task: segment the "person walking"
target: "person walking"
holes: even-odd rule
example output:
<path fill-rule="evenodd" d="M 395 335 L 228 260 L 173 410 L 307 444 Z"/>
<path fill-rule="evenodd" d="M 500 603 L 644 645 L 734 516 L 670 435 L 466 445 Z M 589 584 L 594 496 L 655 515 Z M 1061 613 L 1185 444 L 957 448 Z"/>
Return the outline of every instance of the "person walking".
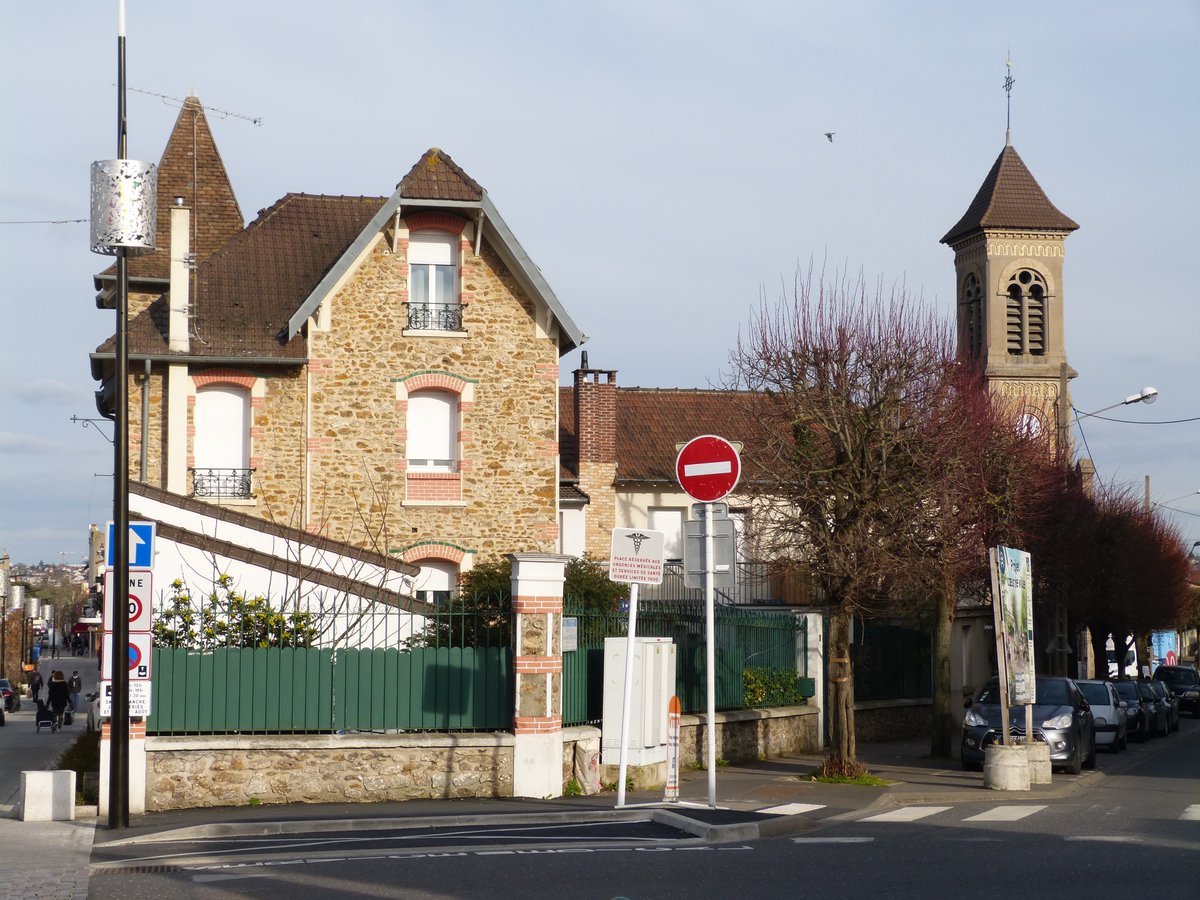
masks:
<path fill-rule="evenodd" d="M 29 682 L 32 698 L 35 704 L 39 698 L 39 694 L 43 684 L 42 677 L 38 669 L 34 669 L 29 678 Z"/>
<path fill-rule="evenodd" d="M 78 696 L 81 691 L 82 685 L 81 677 L 76 669 L 68 680 L 69 694 L 70 698 L 69 702 L 72 712 L 78 711 Z"/>
<path fill-rule="evenodd" d="M 47 690 L 47 700 L 54 717 L 54 725 L 52 730 L 56 730 L 62 725 L 64 713 L 69 703 L 69 688 L 62 671 L 54 669 Z"/>

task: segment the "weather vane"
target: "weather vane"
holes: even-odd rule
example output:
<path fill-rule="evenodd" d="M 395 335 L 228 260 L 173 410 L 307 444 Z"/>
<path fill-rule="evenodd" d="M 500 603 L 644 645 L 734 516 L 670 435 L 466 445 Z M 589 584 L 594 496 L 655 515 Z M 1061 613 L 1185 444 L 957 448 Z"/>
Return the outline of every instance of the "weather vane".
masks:
<path fill-rule="evenodd" d="M 1004 83 L 1004 87 L 1007 97 L 1006 136 L 1006 144 L 1011 145 L 1011 98 L 1012 88 L 1015 81 L 1011 75 L 1012 68 L 1011 53 L 1006 60 L 1006 77 Z"/>

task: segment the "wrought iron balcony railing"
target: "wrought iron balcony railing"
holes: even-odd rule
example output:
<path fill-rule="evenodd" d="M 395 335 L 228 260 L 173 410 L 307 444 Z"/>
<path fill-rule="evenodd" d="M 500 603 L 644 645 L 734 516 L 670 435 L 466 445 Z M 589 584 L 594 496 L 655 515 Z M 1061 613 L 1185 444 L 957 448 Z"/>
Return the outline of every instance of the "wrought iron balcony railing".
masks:
<path fill-rule="evenodd" d="M 748 606 L 804 606 L 812 603 L 812 591 L 807 578 L 780 572 L 778 567 L 767 562 L 736 562 L 736 582 L 734 586 L 715 589 L 715 603 L 723 605 Z M 664 564 L 664 578 L 660 585 L 640 585 L 639 598 L 646 601 L 664 601 L 703 600 L 703 590 L 685 587 L 683 563 L 670 560 Z M 602 562 L 601 567 L 607 568 L 607 562 Z"/>
<path fill-rule="evenodd" d="M 463 305 L 459 303 L 410 303 L 405 304 L 407 308 L 407 328 L 417 330 L 462 331 Z"/>
<path fill-rule="evenodd" d="M 219 499 L 234 498 L 248 499 L 252 497 L 251 488 L 252 476 L 256 469 L 251 468 L 194 468 L 190 470 L 192 474 L 192 496 L 200 498 L 215 498 Z"/>

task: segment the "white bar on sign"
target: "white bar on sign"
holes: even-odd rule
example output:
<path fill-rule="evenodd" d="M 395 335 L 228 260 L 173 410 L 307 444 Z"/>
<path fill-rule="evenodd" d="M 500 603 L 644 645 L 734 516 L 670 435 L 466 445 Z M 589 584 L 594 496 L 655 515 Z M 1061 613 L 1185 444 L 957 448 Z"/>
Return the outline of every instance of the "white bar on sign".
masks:
<path fill-rule="evenodd" d="M 732 464 L 730 460 L 702 463 L 684 464 L 684 476 L 699 476 L 729 473 L 732 471 Z"/>

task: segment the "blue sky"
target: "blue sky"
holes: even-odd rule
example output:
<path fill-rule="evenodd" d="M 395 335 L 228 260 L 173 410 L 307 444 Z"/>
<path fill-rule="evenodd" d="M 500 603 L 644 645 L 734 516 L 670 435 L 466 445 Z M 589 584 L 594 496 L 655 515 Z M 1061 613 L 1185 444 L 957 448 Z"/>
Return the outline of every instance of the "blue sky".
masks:
<path fill-rule="evenodd" d="M 127 0 L 128 86 L 168 97 L 200 96 L 247 220 L 287 191 L 386 196 L 426 148 L 438 145 L 480 182 L 584 332 L 591 366 L 617 370 L 621 385 L 694 387 L 719 383 L 739 328 L 760 298 L 775 299 L 812 257 L 899 284 L 949 313 L 953 294 L 952 253 L 937 241 L 964 211 L 1005 142 L 1005 56 L 1013 61 L 1013 143 L 1053 202 L 1082 226 L 1068 241 L 1064 282 L 1068 356 L 1080 374 L 1071 387 L 1076 408 L 1093 411 L 1153 384 L 1159 402 L 1112 411 L 1137 425 L 1085 420 L 1085 437 L 1102 479 L 1141 487 L 1149 475 L 1153 501 L 1170 503 L 1189 545 L 1200 538 L 1200 421 L 1148 425 L 1200 417 L 1200 216 L 1200 180 L 1195 163 L 1200 134 L 1200 6 L 1189 0 L 1141 5 L 1113 2 L 758 2 L 422 3 L 188 0 Z M 116 0 L 4 5 L 0 58 L 0 265 L 0 545 L 18 562 L 82 559 L 88 525 L 111 517 L 112 453 L 103 436 L 69 419 L 95 416 L 87 354 L 114 329 L 112 314 L 95 309 L 91 279 L 108 261 L 88 252 L 88 225 L 41 223 L 87 217 L 89 163 L 115 155 Z M 177 102 L 129 91 L 129 156 L 157 162 L 178 111 Z M 565 373 L 580 362 L 577 351 L 562 360 Z"/>

